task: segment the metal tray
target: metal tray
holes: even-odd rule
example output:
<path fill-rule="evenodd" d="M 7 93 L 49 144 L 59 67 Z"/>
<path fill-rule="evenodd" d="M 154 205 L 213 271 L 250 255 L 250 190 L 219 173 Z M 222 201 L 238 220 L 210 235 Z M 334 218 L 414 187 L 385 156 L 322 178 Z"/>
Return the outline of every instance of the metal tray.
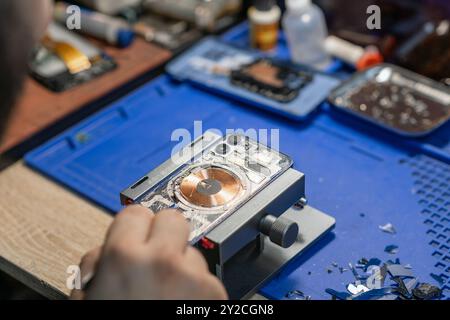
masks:
<path fill-rule="evenodd" d="M 410 137 L 417 137 L 427 135 L 441 126 L 450 119 L 450 89 L 439 83 L 399 67 L 388 64 L 382 64 L 356 74 L 342 84 L 331 93 L 328 99 L 331 104 L 336 107 L 398 134 Z"/>

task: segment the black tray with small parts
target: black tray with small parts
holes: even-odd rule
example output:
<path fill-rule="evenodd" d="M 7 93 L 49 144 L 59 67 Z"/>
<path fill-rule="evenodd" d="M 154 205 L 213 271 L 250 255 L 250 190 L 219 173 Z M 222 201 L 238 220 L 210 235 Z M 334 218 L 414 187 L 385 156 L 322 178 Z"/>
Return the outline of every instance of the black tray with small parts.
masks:
<path fill-rule="evenodd" d="M 328 100 L 334 106 L 403 136 L 417 137 L 427 135 L 441 126 L 450 119 L 450 89 L 437 82 L 402 68 L 388 64 L 382 64 L 356 74 L 333 91 Z"/>
<path fill-rule="evenodd" d="M 73 74 L 66 70 L 60 73 L 50 77 L 43 76 L 31 68 L 31 75 L 34 79 L 53 92 L 63 92 L 76 86 L 92 80 L 104 74 L 117 68 L 117 64 L 112 57 L 102 53 L 95 61 L 91 61 L 92 65 L 90 69 L 74 74 Z"/>
<path fill-rule="evenodd" d="M 298 96 L 301 89 L 313 80 L 313 73 L 305 70 L 299 71 L 293 69 L 267 58 L 262 58 L 231 72 L 231 84 L 242 87 L 253 92 L 282 103 L 286 103 L 292 101 Z"/>

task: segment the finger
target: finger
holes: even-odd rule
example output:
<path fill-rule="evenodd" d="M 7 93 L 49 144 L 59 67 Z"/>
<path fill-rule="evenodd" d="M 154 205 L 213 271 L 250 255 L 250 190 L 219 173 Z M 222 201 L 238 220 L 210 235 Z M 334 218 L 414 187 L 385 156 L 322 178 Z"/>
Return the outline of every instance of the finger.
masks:
<path fill-rule="evenodd" d="M 105 248 L 106 250 L 118 243 L 124 243 L 132 245 L 135 244 L 142 244 L 146 242 L 148 238 L 153 218 L 153 213 L 148 209 L 137 205 L 129 206 L 117 215 L 108 232 L 105 243 Z"/>
<path fill-rule="evenodd" d="M 86 285 L 86 283 L 90 281 L 95 273 L 101 254 L 102 250 L 102 247 L 96 247 L 98 248 L 92 250 L 85 255 L 82 259 L 80 265 L 82 286 Z"/>
<path fill-rule="evenodd" d="M 84 294 L 85 294 L 84 290 L 83 290 L 87 283 L 91 281 L 95 273 L 96 268 L 101 255 L 102 247 L 97 248 L 92 250 L 85 255 L 82 259 L 80 263 L 81 279 L 81 284 L 82 290 L 73 290 L 71 294 L 71 299 L 80 300 L 84 299 Z"/>
<path fill-rule="evenodd" d="M 185 252 L 187 247 L 190 230 L 188 223 L 180 211 L 174 210 L 164 210 L 155 215 L 151 228 L 149 240 L 149 245 L 160 246 L 164 246 L 164 250 L 173 250 L 176 252 Z"/>
<path fill-rule="evenodd" d="M 228 300 L 228 294 L 224 286 L 220 280 L 211 274 L 207 274 L 207 281 L 209 284 L 210 289 L 209 289 L 206 297 L 204 298 L 207 300 Z"/>
<path fill-rule="evenodd" d="M 205 259 L 201 253 L 196 249 L 190 246 L 189 246 L 186 251 L 185 256 L 186 265 L 195 269 L 207 272 L 209 268 L 207 263 Z"/>
<path fill-rule="evenodd" d="M 70 295 L 70 300 L 84 300 L 85 296 L 85 292 L 81 290 L 73 289 Z"/>

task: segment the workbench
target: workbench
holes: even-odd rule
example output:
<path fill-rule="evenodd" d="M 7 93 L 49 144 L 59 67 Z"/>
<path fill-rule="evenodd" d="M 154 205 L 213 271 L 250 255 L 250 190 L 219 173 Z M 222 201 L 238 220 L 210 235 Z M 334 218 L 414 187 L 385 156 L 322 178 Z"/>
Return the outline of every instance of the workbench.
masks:
<path fill-rule="evenodd" d="M 250 128 L 279 128 L 281 139 L 280 150 L 293 158 L 296 168 L 306 174 L 306 190 L 310 205 L 337 218 L 336 228 L 274 277 L 261 291 L 268 298 L 283 299 L 290 290 L 300 290 L 316 299 L 330 299 L 324 288 L 342 291 L 353 278 L 351 272 L 340 273 L 334 265 L 345 267 L 363 258 L 400 259 L 403 264 L 410 264 L 420 280 L 436 284 L 430 274 L 439 275 L 443 281 L 444 297 L 449 298 L 450 197 L 448 192 L 450 183 L 450 125 L 445 126 L 431 136 L 420 139 L 403 139 L 340 113 L 325 103 L 308 122 L 295 123 L 245 105 L 229 101 L 191 86 L 174 82 L 166 76 L 161 76 L 59 135 L 26 156 L 27 164 L 42 174 L 19 162 L 0 173 L 0 186 L 2 197 L 0 204 L 0 243 L 1 269 L 48 297 L 59 298 L 68 293 L 66 286 L 67 266 L 77 264 L 84 252 L 101 244 L 113 214 L 121 208 L 118 195 L 121 190 L 168 158 L 172 145 L 164 142 L 175 128 L 186 128 L 192 132 L 193 120 L 203 120 L 203 129 Z M 393 235 L 382 232 L 378 226 L 391 222 L 398 232 Z M 393 244 L 398 245 L 400 251 L 394 255 L 384 251 L 385 247 Z M 148 130 L 151 119 L 158 119 L 155 130 Z M 77 142 L 80 134 L 88 138 Z M 145 132 L 145 139 L 137 140 Z"/>
<path fill-rule="evenodd" d="M 101 209 L 87 202 L 76 195 L 32 170 L 20 161 L 0 173 L 0 218 L 1 222 L 0 227 L 0 269 L 39 293 L 46 297 L 54 299 L 66 297 L 71 291 L 67 289 L 66 282 L 68 265 L 78 265 L 84 253 L 102 244 L 103 238 L 112 218 Z"/>
<path fill-rule="evenodd" d="M 157 69 L 161 66 L 172 56 L 171 52 L 158 46 L 137 38 L 129 48 L 121 49 L 108 45 L 93 39 L 89 39 L 113 59 L 117 64 L 117 68 L 95 79 L 60 93 L 52 92 L 30 77 L 26 80 L 23 92 L 14 109 L 2 142 L 0 146 L 0 154 L 18 145 L 25 140 L 33 143 L 33 147 L 38 145 L 43 140 L 33 136 L 45 131 L 50 132 L 49 128 L 65 118 L 75 118 L 73 113 L 85 111 L 90 107 L 99 108 L 105 101 L 105 97 L 113 98 L 125 94 L 132 83 L 137 81 L 142 77 L 145 82 L 146 75 Z M 96 102 L 100 106 L 93 106 Z"/>
<path fill-rule="evenodd" d="M 0 188 L 2 196 L 0 214 L 1 223 L 0 230 L 0 268 L 14 278 L 19 280 L 45 297 L 58 298 L 66 297 L 69 292 L 65 284 L 67 276 L 66 270 L 69 265 L 77 265 L 85 252 L 101 244 L 106 230 L 113 219 L 110 215 L 25 166 L 21 160 L 0 172 Z M 110 99 L 119 96 L 160 72 L 159 68 L 171 57 L 172 52 L 138 38 L 131 46 L 125 49 L 116 48 L 95 40 L 90 39 L 116 61 L 118 68 L 96 79 L 61 93 L 52 92 L 42 86 L 30 77 L 26 81 L 22 95 L 13 111 L 6 133 L 0 147 L 0 153 L 6 152 L 7 157 L 21 157 L 24 151 L 41 143 L 65 127 L 101 107 Z M 11 162 L 9 158 L 2 162 Z"/>

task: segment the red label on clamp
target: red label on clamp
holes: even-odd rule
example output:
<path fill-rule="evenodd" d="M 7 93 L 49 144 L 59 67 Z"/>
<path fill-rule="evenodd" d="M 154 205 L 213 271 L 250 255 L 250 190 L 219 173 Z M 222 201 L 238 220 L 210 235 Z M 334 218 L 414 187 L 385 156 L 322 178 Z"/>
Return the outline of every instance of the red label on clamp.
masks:
<path fill-rule="evenodd" d="M 215 248 L 215 243 L 208 239 L 204 237 L 200 241 L 200 245 L 205 249 L 210 250 Z"/>

